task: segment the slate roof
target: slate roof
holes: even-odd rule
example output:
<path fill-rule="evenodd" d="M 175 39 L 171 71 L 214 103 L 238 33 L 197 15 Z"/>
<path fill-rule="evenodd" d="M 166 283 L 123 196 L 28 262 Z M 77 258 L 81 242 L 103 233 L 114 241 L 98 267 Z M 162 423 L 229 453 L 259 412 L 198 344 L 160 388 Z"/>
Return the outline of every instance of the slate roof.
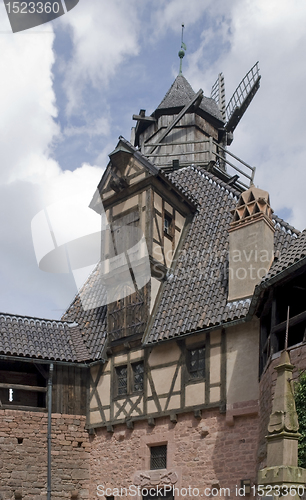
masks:
<path fill-rule="evenodd" d="M 166 175 L 183 192 L 188 192 L 196 201 L 199 207 L 190 226 L 180 253 L 176 258 L 176 265 L 168 279 L 164 284 L 156 312 L 148 326 L 148 331 L 143 343 L 150 344 L 187 334 L 200 329 L 212 327 L 245 318 L 249 313 L 251 298 L 227 303 L 228 249 L 228 228 L 232 218 L 230 210 L 234 208 L 241 193 L 201 167 L 190 166 Z M 92 359 L 100 359 L 107 341 L 106 322 L 106 306 L 102 305 L 95 307 L 95 305 L 103 303 L 105 291 L 97 278 L 99 271 L 99 266 L 84 285 L 91 291 L 92 308 L 78 294 L 62 319 L 77 322 Z M 285 252 L 292 240 L 297 241 L 298 231 L 274 214 L 275 234 L 275 252 Z"/>
<path fill-rule="evenodd" d="M 228 230 L 232 217 L 230 210 L 234 208 L 238 200 L 240 193 L 200 167 L 191 166 L 172 173 L 170 177 L 189 191 L 198 201 L 200 208 L 194 217 L 179 254 L 176 258 L 176 265 L 172 273 L 164 284 L 154 318 L 152 319 L 145 338 L 145 343 L 153 343 L 187 334 L 197 330 L 219 325 L 244 318 L 247 314 L 251 303 L 251 298 L 228 303 L 227 299 L 228 289 Z M 274 216 L 275 230 L 275 251 L 281 252 L 287 249 L 292 239 L 297 237 L 298 232 L 278 217 Z"/>
<path fill-rule="evenodd" d="M 169 109 L 183 107 L 193 98 L 196 94 L 189 83 L 183 75 L 178 75 L 172 85 L 159 105 L 156 109 L 155 113 L 160 115 L 162 111 L 166 109 L 169 114 Z M 217 119 L 221 122 L 223 122 L 222 115 L 215 100 L 214 99 L 203 96 L 201 103 L 199 107 L 202 110 Z"/>
<path fill-rule="evenodd" d="M 165 175 L 181 192 L 189 194 L 198 206 L 179 254 L 176 258 L 176 265 L 166 282 L 163 284 L 156 310 L 148 325 L 144 343 L 149 344 L 191 333 L 197 330 L 212 327 L 243 319 L 248 315 L 251 298 L 227 303 L 228 289 L 228 229 L 232 218 L 231 211 L 236 205 L 241 193 L 201 167 L 190 166 Z M 86 293 L 86 288 L 92 292 L 88 295 L 91 305 L 77 295 L 64 316 L 63 320 L 76 321 L 79 325 L 83 339 L 89 351 L 91 359 L 100 359 L 107 341 L 106 320 L 105 291 L 98 278 L 99 266 L 89 278 L 81 294 Z M 275 234 L 275 252 L 280 253 L 285 252 L 293 240 L 297 240 L 298 231 L 274 214 Z"/>
<path fill-rule="evenodd" d="M 70 325 L 66 322 L 6 314 L 0 314 L 0 354 L 8 356 L 17 356 L 38 359 L 71 362 L 81 362 L 89 359 L 89 353 L 83 341 L 79 328 L 74 325 Z"/>
<path fill-rule="evenodd" d="M 273 279 L 274 282 L 276 278 L 280 278 L 280 275 L 287 274 L 290 268 L 295 265 L 306 265 L 306 230 L 303 230 L 297 238 L 293 240 L 291 244 L 287 247 L 286 251 L 281 254 L 279 259 L 273 264 L 268 274 L 263 278 L 262 283 L 267 282 Z"/>
<path fill-rule="evenodd" d="M 105 305 L 106 301 L 106 293 L 101 280 L 99 280 L 100 266 L 99 264 L 94 271 L 89 277 L 84 286 L 74 299 L 64 315 L 62 319 L 66 321 L 75 321 L 79 326 L 83 341 L 86 345 L 90 355 L 90 359 L 101 359 L 106 340 L 106 315 L 107 309 Z M 87 289 L 90 293 L 86 295 Z"/>

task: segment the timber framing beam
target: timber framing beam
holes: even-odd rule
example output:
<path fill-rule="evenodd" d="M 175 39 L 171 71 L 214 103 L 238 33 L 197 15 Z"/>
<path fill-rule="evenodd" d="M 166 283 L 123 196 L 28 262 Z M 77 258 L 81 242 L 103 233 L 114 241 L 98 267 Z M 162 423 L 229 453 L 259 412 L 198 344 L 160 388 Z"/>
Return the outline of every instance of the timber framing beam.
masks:
<path fill-rule="evenodd" d="M 289 328 L 294 326 L 306 320 L 306 311 L 305 311 L 289 319 Z M 286 321 L 283 321 L 283 322 L 276 325 L 271 328 L 271 333 L 276 334 L 281 332 L 285 330 L 286 328 Z"/>
<path fill-rule="evenodd" d="M 180 112 L 169 125 L 159 138 L 159 142 L 162 142 L 163 140 L 170 132 L 181 119 L 193 106 L 196 108 L 199 106 L 203 97 L 203 91 L 201 88 L 190 101 Z M 157 147 L 157 145 L 154 145 L 150 150 L 148 154 L 151 155 L 153 152 Z"/>

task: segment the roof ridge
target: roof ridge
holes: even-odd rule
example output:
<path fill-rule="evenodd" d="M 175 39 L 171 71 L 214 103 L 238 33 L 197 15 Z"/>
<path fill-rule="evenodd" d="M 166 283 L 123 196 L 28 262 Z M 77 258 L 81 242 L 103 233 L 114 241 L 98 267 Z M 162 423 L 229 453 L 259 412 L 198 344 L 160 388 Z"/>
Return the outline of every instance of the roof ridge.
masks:
<path fill-rule="evenodd" d="M 28 316 L 17 314 L 12 313 L 8 313 L 0 312 L 0 317 L 9 317 L 16 318 L 33 320 L 46 322 L 53 323 L 67 324 L 69 327 L 69 323 L 73 323 L 72 321 L 60 320 L 55 319 L 43 318 L 32 316 Z"/>

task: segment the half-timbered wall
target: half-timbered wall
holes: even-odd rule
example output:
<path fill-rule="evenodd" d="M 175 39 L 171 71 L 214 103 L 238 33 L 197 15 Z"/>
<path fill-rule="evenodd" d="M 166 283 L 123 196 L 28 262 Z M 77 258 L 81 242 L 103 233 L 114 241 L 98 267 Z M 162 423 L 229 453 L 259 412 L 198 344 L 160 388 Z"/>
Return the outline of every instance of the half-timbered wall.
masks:
<path fill-rule="evenodd" d="M 88 423 L 90 427 L 97 427 L 101 425 L 111 426 L 115 424 L 146 418 L 153 419 L 166 414 L 175 419 L 175 414 L 187 411 L 194 411 L 215 406 L 223 408 L 225 403 L 225 335 L 218 330 L 209 334 L 194 335 L 184 341 L 164 343 L 149 349 L 131 351 L 111 356 L 104 365 L 96 366 L 91 369 L 90 408 Z M 140 363 L 143 363 L 143 371 L 142 386 L 135 383 L 135 371 L 141 369 Z M 125 376 L 125 385 L 122 393 L 122 384 Z"/>
<path fill-rule="evenodd" d="M 158 292 L 160 281 L 164 279 L 166 270 L 170 268 L 177 247 L 181 237 L 186 217 L 181 214 L 177 208 L 164 199 L 161 193 L 150 186 L 145 189 L 110 207 L 106 210 L 106 217 L 110 228 L 103 237 L 102 260 L 106 266 L 109 260 L 138 244 L 137 237 L 144 234 L 150 259 L 150 269 L 151 277 L 146 285 L 140 289 L 133 278 L 133 290 L 128 290 L 125 297 L 116 296 L 116 291 L 114 291 L 114 297 L 110 300 L 107 312 L 108 330 L 110 342 L 117 341 L 122 338 L 142 336 L 147 322 L 149 313 L 152 309 Z M 116 278 L 117 280 L 121 269 L 116 269 Z M 118 281 L 118 287 L 122 287 L 123 279 Z M 127 228 L 132 228 L 131 233 Z"/>

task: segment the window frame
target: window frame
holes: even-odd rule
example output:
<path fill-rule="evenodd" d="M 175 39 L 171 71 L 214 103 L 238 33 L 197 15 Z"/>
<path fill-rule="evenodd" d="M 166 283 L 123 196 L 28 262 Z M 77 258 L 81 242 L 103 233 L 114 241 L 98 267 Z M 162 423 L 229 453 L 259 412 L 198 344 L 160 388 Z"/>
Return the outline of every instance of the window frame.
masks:
<path fill-rule="evenodd" d="M 203 343 L 196 345 L 192 346 L 188 346 L 186 349 L 186 363 L 187 381 L 189 382 L 193 382 L 195 383 L 201 381 L 205 381 L 206 377 L 206 371 L 207 365 L 206 354 L 207 352 L 205 343 Z M 204 354 L 202 358 L 198 358 L 197 362 L 201 359 L 204 359 L 204 366 L 202 369 L 199 368 L 195 371 L 199 372 L 201 370 L 202 370 L 203 374 L 198 375 L 194 376 L 193 374 L 194 370 L 191 370 L 191 352 L 194 351 L 201 351 L 199 350 L 204 350 Z"/>
<path fill-rule="evenodd" d="M 174 216 L 169 213 L 168 211 L 164 210 L 163 225 L 163 230 L 164 236 L 168 237 L 171 240 L 173 240 L 174 236 Z M 165 221 L 167 220 L 169 224 L 167 230 L 166 227 Z"/>
<path fill-rule="evenodd" d="M 131 382 L 131 392 L 132 394 L 143 393 L 144 389 L 144 378 L 145 372 L 144 361 L 142 360 L 140 361 L 138 361 L 131 363 L 131 369 L 132 373 Z M 135 375 L 139 375 L 141 373 L 142 375 L 142 388 L 140 389 L 135 389 L 136 382 L 135 381 Z M 138 366 L 136 365 L 142 365 L 142 372 L 137 373 L 135 373 L 134 367 Z"/>
<path fill-rule="evenodd" d="M 168 448 L 167 443 L 163 443 L 165 444 L 160 444 L 152 445 L 148 448 L 150 448 L 150 470 L 163 470 L 167 469 L 168 461 Z M 165 459 L 165 467 L 152 467 L 152 460 L 155 458 Z M 152 457 L 152 449 L 163 448 L 165 451 L 165 456 L 156 457 Z"/>
<path fill-rule="evenodd" d="M 114 391 L 114 395 L 113 399 L 115 400 L 124 398 L 130 396 L 135 395 L 139 395 L 144 393 L 145 381 L 145 366 L 143 358 L 142 360 L 130 361 L 114 366 L 114 385 L 113 383 Z M 143 377 L 142 384 L 142 390 L 135 390 L 135 379 L 134 366 L 143 364 L 143 369 L 142 373 Z M 119 395 L 118 373 L 119 369 L 125 367 L 126 367 L 126 392 Z"/>

